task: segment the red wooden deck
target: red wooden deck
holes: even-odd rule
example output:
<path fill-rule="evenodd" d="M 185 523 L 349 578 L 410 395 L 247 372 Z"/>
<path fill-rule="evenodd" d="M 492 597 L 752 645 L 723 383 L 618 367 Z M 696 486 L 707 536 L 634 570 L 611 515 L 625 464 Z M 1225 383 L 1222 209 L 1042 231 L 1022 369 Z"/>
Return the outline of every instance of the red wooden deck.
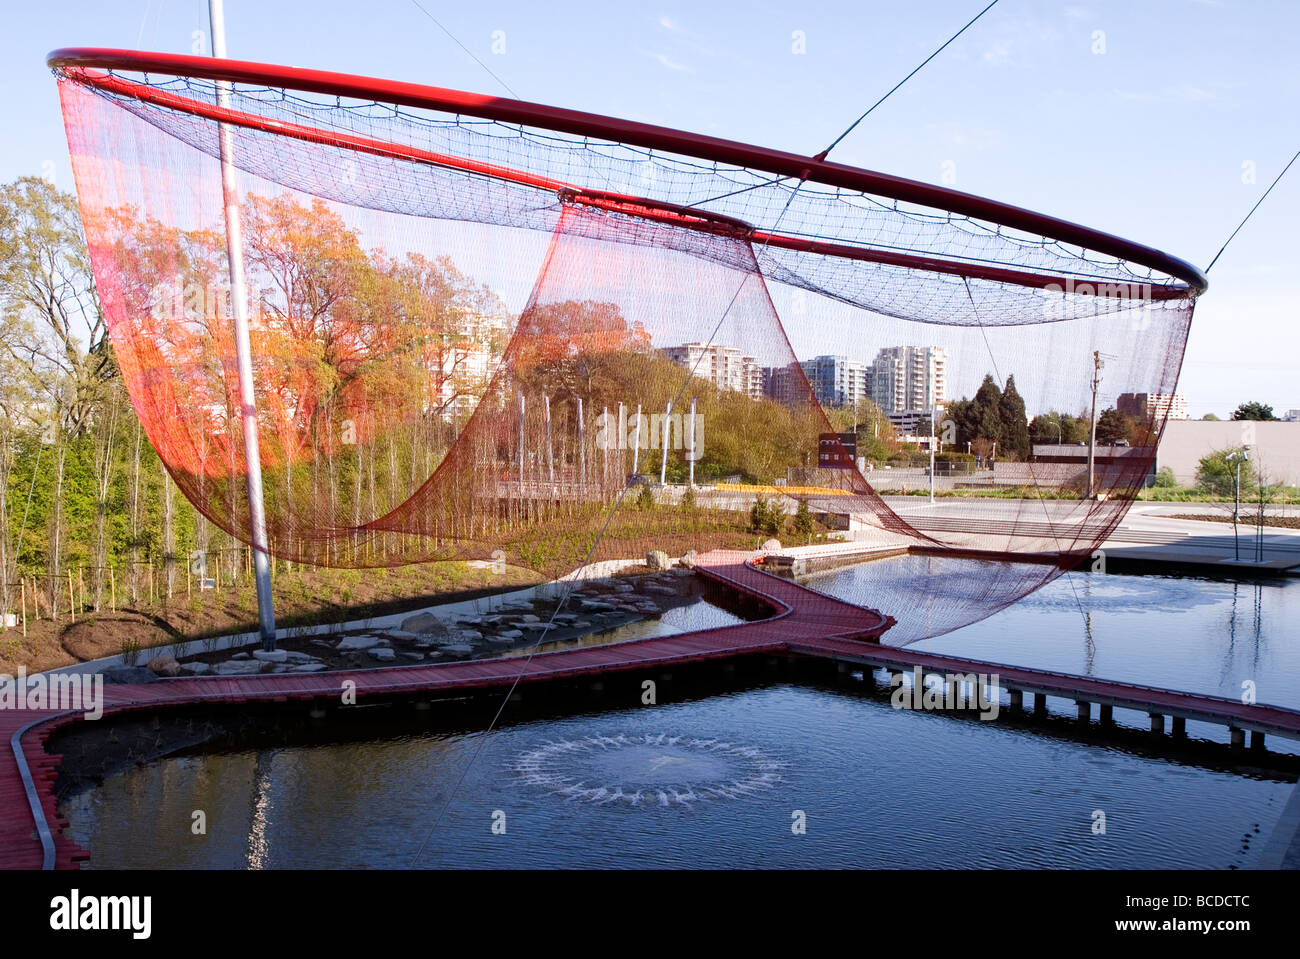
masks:
<path fill-rule="evenodd" d="M 678 635 L 509 658 L 322 673 L 172 679 L 139 686 L 104 686 L 104 714 L 200 703 L 338 701 L 344 680 L 355 682 L 357 701 L 376 696 L 409 696 L 583 677 L 764 653 L 828 658 L 908 669 L 916 665 L 939 672 L 999 674 L 1003 685 L 1065 696 L 1172 712 L 1226 724 L 1300 737 L 1300 712 L 1265 706 L 1246 706 L 1235 701 L 884 647 L 873 642 L 894 623 L 892 617 L 817 593 L 752 567 L 753 553 L 718 551 L 700 557 L 700 573 L 762 600 L 776 611 L 769 619 Z M 70 868 L 88 855 L 61 834 L 66 823 L 58 818 L 52 791 L 59 757 L 45 752 L 44 741 L 60 725 L 84 721 L 80 712 L 0 710 L 0 731 L 7 743 L 17 738 L 19 748 L 0 747 L 0 868 Z M 41 819 L 33 813 L 20 764 L 27 764 L 51 839 L 50 848 L 41 842 Z"/>

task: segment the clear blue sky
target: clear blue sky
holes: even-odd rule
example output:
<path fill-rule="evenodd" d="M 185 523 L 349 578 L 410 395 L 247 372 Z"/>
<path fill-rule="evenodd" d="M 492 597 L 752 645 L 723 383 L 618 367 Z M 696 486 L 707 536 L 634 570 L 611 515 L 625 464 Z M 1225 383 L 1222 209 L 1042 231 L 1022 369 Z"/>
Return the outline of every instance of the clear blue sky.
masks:
<path fill-rule="evenodd" d="M 1300 4 L 1283 0 L 1102 0 L 1074 3 L 1004 0 L 889 100 L 835 150 L 836 160 L 937 183 L 949 169 L 958 188 L 1080 222 L 1162 248 L 1202 267 L 1300 145 L 1300 70 L 1296 70 Z M 520 98 L 652 122 L 810 154 L 820 151 L 852 120 L 982 7 L 986 0 L 849 0 L 845 2 L 571 3 L 420 2 Z M 1198 307 L 1180 386 L 1194 415 L 1226 414 L 1242 400 L 1261 399 L 1280 411 L 1300 407 L 1296 285 L 1300 278 L 1300 164 L 1296 165 L 1210 274 L 1211 288 Z M 54 83 L 43 62 L 47 51 L 63 45 L 108 46 L 190 52 L 207 23 L 207 0 L 54 1 L 6 5 L 0 55 L 6 119 L 0 139 L 0 180 L 51 173 L 65 190 L 73 185 Z M 507 91 L 409 0 L 225 0 L 230 56 L 395 78 L 508 96 Z M 793 53 L 793 31 L 803 31 L 807 53 Z M 493 32 L 504 31 L 504 52 L 493 53 Z"/>

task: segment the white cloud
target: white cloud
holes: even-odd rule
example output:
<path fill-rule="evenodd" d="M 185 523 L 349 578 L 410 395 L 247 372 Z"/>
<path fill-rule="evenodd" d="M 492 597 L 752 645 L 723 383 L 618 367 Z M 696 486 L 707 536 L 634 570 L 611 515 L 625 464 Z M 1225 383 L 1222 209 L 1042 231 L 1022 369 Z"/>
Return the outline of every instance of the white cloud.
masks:
<path fill-rule="evenodd" d="M 1123 100 L 1159 103 L 1180 102 L 1202 102 L 1220 100 L 1219 93 L 1191 84 L 1180 84 L 1162 88 L 1157 91 L 1139 91 L 1116 89 L 1115 94 Z"/>
<path fill-rule="evenodd" d="M 694 70 L 690 67 L 672 59 L 664 53 L 653 53 L 652 55 L 661 65 L 670 70 L 678 72 L 694 73 Z"/>

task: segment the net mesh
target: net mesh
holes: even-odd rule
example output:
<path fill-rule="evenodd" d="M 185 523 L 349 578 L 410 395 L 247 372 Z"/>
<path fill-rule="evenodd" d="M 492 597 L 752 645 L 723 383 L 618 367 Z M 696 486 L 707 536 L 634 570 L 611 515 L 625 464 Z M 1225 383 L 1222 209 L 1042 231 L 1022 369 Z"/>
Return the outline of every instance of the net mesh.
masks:
<path fill-rule="evenodd" d="M 246 85 L 71 69 L 60 72 L 60 90 L 91 258 L 118 365 L 147 435 L 181 490 L 210 521 L 246 542 L 251 541 L 224 222 L 220 139 L 228 131 L 244 249 L 268 540 L 273 555 L 314 564 L 370 568 L 433 560 L 495 560 L 561 576 L 589 561 L 756 545 L 766 535 L 754 501 L 766 495 L 789 514 L 802 501 L 813 520 L 767 522 L 790 540 L 841 539 L 871 549 L 932 553 L 925 567 L 867 563 L 844 597 L 895 616 L 890 643 L 932 636 L 988 615 L 1076 564 L 1107 538 L 1150 473 L 1166 410 L 1152 407 L 1122 424 L 1129 446 L 1103 448 L 1095 469 L 1096 498 L 1085 498 L 1086 470 L 1062 427 L 1051 455 L 1030 456 L 1025 418 L 1090 409 L 1094 350 L 1106 358 L 1097 409 L 1113 406 L 1121 393 L 1172 394 L 1194 305 L 1175 279 L 1147 267 L 976 219 L 739 167 L 500 122 Z M 984 265 L 1060 278 L 1054 286 L 995 281 L 962 269 Z M 933 504 L 923 455 L 932 420 L 946 459 Z M 980 421 L 979 394 L 986 376 L 1004 400 L 1000 422 Z M 847 429 L 875 452 L 857 461 L 838 437 Z M 1140 285 L 1137 296 L 1090 295 L 1117 285 Z"/>

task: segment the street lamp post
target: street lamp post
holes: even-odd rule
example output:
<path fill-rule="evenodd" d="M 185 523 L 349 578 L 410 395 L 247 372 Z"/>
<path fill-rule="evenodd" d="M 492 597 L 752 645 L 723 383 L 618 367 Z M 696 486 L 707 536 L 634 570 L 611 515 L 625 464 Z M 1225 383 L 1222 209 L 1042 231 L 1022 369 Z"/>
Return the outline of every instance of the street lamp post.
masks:
<path fill-rule="evenodd" d="M 1234 530 L 1234 560 L 1239 561 L 1239 532 L 1238 528 L 1240 505 L 1240 475 L 1242 461 L 1249 461 L 1249 447 L 1244 447 L 1241 449 L 1228 452 L 1224 458 L 1235 462 L 1233 526 Z"/>
<path fill-rule="evenodd" d="M 934 505 L 934 498 L 935 478 L 934 474 L 935 468 L 935 408 L 936 404 L 932 404 L 931 408 L 930 425 L 930 435 L 929 452 L 930 456 L 929 473 L 929 501 L 930 505 Z"/>

